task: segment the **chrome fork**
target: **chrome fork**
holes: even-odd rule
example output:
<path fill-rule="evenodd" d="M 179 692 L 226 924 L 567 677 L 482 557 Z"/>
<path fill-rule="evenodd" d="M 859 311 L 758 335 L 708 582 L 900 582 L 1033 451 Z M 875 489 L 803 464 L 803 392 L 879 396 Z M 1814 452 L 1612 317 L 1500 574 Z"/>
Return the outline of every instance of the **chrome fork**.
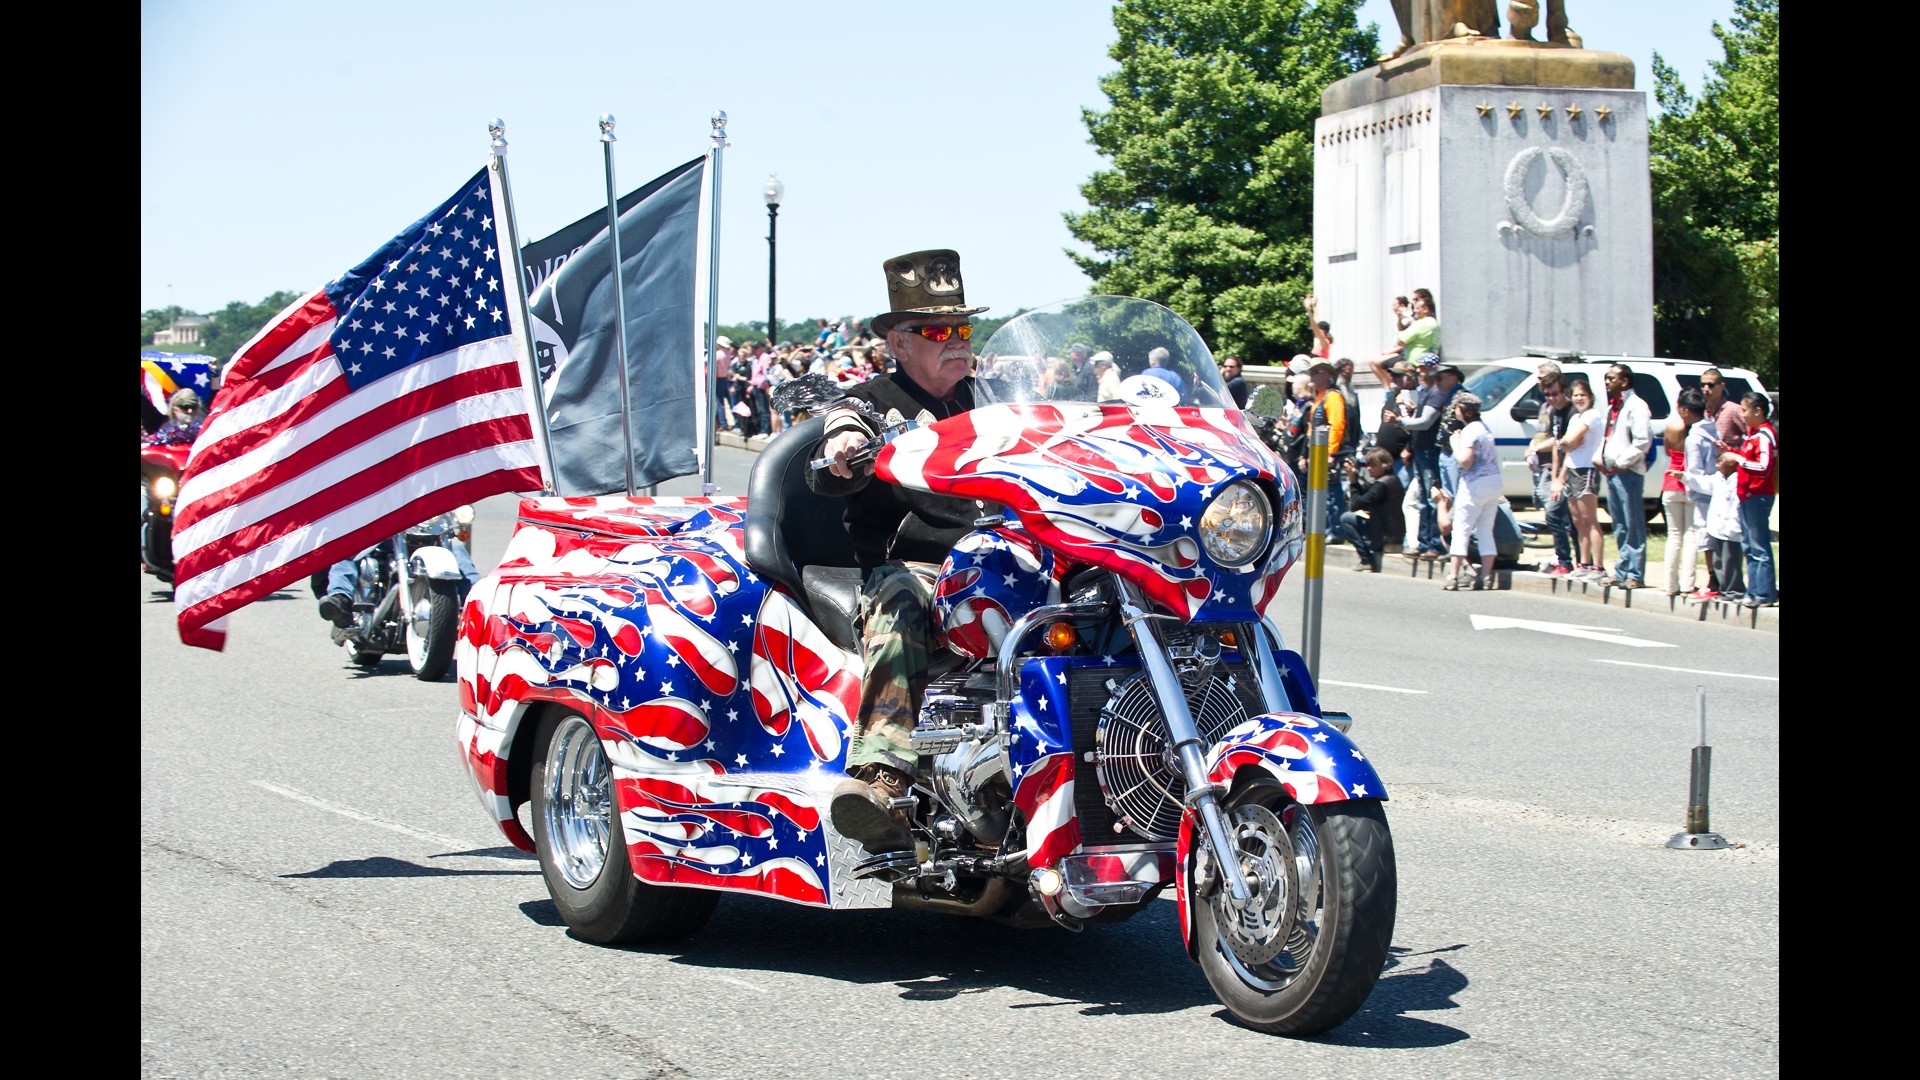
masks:
<path fill-rule="evenodd" d="M 1147 671 L 1180 760 L 1187 787 L 1184 802 L 1200 815 L 1209 843 L 1234 903 L 1245 904 L 1253 898 L 1252 890 L 1241 870 L 1220 803 L 1225 788 L 1208 783 L 1203 754 L 1204 748 L 1158 621 L 1172 617 L 1152 612 L 1141 589 L 1116 575 L 1114 579 L 1120 590 L 1122 619 L 1134 640 L 1143 668 Z"/>

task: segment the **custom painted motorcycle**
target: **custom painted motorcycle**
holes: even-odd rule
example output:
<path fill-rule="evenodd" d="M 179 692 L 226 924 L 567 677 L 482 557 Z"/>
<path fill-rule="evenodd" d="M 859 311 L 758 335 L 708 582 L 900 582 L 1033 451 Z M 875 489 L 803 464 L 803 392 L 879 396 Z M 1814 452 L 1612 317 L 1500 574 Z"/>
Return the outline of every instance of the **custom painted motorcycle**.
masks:
<path fill-rule="evenodd" d="M 834 829 L 825 808 L 843 771 L 863 674 L 856 618 L 861 577 L 841 523 L 842 501 L 815 495 L 804 482 L 825 421 L 817 415 L 775 439 L 758 458 L 744 499 L 529 498 L 499 569 L 473 589 L 460 623 L 458 744 L 482 800 L 512 844 L 536 853 L 556 908 L 577 935 L 602 944 L 683 936 L 703 926 L 722 892 L 751 893 L 823 908 L 906 908 L 1073 929 L 1132 916 L 1171 889 L 1185 946 L 1236 1018 L 1258 1030 L 1302 1036 L 1342 1023 L 1366 1000 L 1386 960 L 1395 914 L 1396 872 L 1380 777 L 1346 733 L 1351 718 L 1322 710 L 1306 666 L 1262 615 L 1303 548 L 1298 482 L 1235 407 L 1199 334 L 1170 310 L 1138 299 L 1099 296 L 1020 315 L 979 349 L 977 409 L 951 418 L 884 416 L 887 433 L 868 448 L 876 480 L 979 501 L 978 527 L 955 545 L 938 578 L 934 613 L 945 656 L 928 676 L 913 742 L 922 766 L 908 800 L 916 850 L 872 856 Z M 1074 342 L 1113 354 L 1118 374 L 1095 401 L 1050 399 L 1090 385 L 1061 360 Z"/>

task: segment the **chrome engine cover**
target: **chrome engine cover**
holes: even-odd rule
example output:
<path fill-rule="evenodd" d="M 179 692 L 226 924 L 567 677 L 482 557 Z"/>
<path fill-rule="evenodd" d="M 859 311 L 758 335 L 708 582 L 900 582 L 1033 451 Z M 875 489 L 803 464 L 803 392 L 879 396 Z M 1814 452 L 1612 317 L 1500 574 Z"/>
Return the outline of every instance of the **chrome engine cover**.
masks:
<path fill-rule="evenodd" d="M 995 701 L 995 683 L 991 671 L 962 671 L 938 678 L 928 685 L 913 742 L 916 751 L 934 757 L 926 778 L 935 798 L 981 845 L 994 846 L 1004 837 L 1011 821 L 1012 791 L 1009 761 L 997 736 L 984 727 L 985 706 Z"/>

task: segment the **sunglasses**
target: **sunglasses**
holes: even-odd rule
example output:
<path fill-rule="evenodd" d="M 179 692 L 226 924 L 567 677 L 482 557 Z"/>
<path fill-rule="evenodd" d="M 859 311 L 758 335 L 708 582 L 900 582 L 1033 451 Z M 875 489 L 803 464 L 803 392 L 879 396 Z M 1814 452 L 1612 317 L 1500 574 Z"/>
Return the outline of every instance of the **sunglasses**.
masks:
<path fill-rule="evenodd" d="M 1725 384 L 1722 382 L 1705 380 L 1701 380 L 1700 385 L 1704 388 L 1711 388 L 1720 386 Z"/>
<path fill-rule="evenodd" d="M 957 326 L 943 325 L 931 325 L 912 328 L 911 331 L 930 341 L 937 342 L 945 342 L 956 333 L 963 341 L 971 339 L 973 329 L 970 323 Z"/>

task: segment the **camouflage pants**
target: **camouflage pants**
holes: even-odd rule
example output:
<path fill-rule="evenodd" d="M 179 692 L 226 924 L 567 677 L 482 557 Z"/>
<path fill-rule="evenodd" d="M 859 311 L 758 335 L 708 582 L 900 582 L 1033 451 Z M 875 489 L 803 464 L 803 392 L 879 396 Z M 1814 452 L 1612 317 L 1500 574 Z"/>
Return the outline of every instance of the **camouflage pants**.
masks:
<path fill-rule="evenodd" d="M 849 771 L 871 762 L 886 765 L 914 776 L 918 767 L 910 741 L 934 648 L 931 607 L 938 567 L 927 563 L 894 560 L 872 569 L 863 585 L 859 613 L 865 662 L 861 708 L 853 723 L 847 761 Z"/>

